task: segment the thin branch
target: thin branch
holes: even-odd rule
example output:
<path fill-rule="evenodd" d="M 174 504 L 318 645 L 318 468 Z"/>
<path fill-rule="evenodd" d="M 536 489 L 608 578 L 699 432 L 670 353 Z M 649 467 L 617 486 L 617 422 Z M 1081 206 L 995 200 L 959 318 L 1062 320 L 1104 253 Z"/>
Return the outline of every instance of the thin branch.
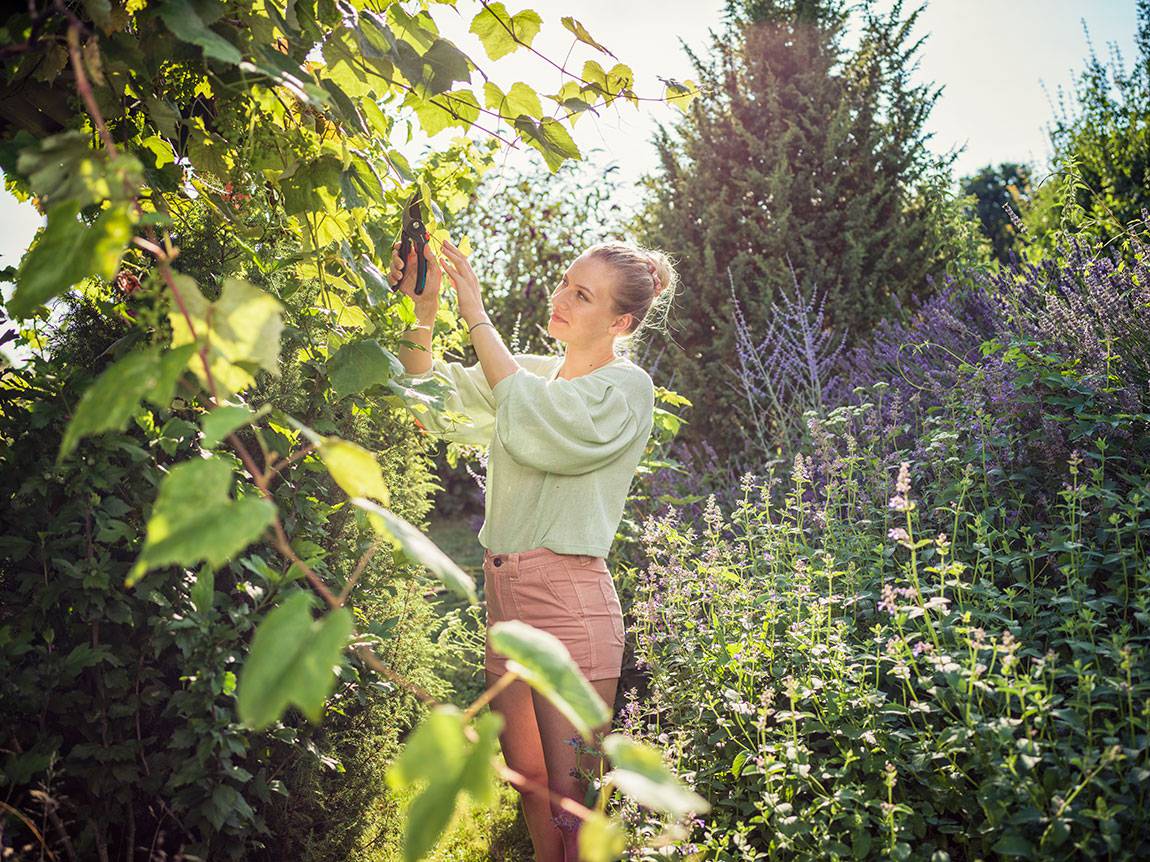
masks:
<path fill-rule="evenodd" d="M 341 591 L 338 599 L 340 606 L 344 605 L 351 592 L 362 575 L 371 559 L 382 545 L 382 541 L 377 538 L 361 557 L 347 582 Z"/>
<path fill-rule="evenodd" d="M 107 150 L 113 159 L 118 155 L 118 150 L 103 118 L 96 101 L 82 61 L 79 40 L 81 25 L 78 19 L 60 3 L 56 4 L 65 11 L 71 20 L 67 33 L 69 52 L 78 90 Z"/>
<path fill-rule="evenodd" d="M 518 678 L 518 674 L 512 671 L 509 671 L 500 677 L 495 685 L 485 690 L 483 694 L 466 710 L 464 714 L 467 719 L 471 719 L 486 704 Z"/>

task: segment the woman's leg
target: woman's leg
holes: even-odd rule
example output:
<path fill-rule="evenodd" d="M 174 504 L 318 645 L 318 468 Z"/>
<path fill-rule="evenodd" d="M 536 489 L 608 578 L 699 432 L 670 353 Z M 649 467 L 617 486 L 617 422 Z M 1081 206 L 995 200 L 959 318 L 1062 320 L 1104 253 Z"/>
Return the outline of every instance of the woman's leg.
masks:
<path fill-rule="evenodd" d="M 569 739 L 580 735 L 574 726 L 543 696 L 531 691 L 551 790 L 583 804 L 587 786 L 578 776 L 576 769 L 585 770 L 594 776 L 600 774 L 599 757 L 591 753 L 583 754 L 569 744 Z M 590 681 L 590 683 L 609 707 L 614 704 L 618 677 Z M 573 827 L 561 830 L 566 862 L 578 862 L 577 832 Z M 610 729 L 610 720 L 600 728 L 594 729 L 592 747 L 599 749 L 600 740 Z M 550 812 L 561 823 L 570 823 L 569 816 L 553 801 Z"/>
<path fill-rule="evenodd" d="M 530 686 L 518 678 L 492 699 L 490 708 L 503 716 L 504 726 L 500 734 L 500 742 L 503 754 L 508 766 L 542 786 L 548 786 L 548 774 Z M 546 794 L 527 790 L 520 791 L 525 818 L 534 848 L 536 862 L 563 862 L 562 835 L 551 819 L 552 813 Z M 500 677 L 487 670 L 486 683 L 488 688 L 493 687 Z"/>

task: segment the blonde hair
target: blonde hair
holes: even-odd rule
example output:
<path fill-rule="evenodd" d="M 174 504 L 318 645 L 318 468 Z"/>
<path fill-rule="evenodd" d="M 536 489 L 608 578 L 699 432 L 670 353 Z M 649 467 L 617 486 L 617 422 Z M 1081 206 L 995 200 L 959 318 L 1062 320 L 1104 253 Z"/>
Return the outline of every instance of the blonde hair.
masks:
<path fill-rule="evenodd" d="M 602 260 L 609 264 L 617 274 L 612 293 L 613 312 L 619 315 L 631 313 L 635 323 L 621 338 L 634 339 L 642 328 L 647 328 L 649 311 L 658 304 L 664 311 L 663 319 L 666 320 L 666 312 L 673 298 L 678 279 L 672 260 L 662 251 L 619 240 L 611 240 L 594 244 L 584 252 L 588 257 Z"/>

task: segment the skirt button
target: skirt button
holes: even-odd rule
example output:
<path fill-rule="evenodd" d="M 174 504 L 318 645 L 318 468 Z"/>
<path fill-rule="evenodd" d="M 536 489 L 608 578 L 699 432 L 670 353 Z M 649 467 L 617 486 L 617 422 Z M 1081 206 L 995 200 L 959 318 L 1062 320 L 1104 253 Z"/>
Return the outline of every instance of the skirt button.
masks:
<path fill-rule="evenodd" d="M 493 562 L 495 566 L 501 566 L 502 564 L 502 558 L 501 558 L 497 556 L 493 558 Z"/>

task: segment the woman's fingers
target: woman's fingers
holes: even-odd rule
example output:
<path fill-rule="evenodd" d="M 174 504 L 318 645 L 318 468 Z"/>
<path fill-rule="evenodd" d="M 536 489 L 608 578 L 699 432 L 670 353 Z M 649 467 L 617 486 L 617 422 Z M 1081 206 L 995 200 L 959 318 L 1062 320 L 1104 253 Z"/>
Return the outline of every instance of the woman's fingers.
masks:
<path fill-rule="evenodd" d="M 428 270 L 430 275 L 437 276 L 441 275 L 442 271 L 436 256 L 431 250 L 429 245 L 425 247 L 425 256 L 428 262 Z"/>

